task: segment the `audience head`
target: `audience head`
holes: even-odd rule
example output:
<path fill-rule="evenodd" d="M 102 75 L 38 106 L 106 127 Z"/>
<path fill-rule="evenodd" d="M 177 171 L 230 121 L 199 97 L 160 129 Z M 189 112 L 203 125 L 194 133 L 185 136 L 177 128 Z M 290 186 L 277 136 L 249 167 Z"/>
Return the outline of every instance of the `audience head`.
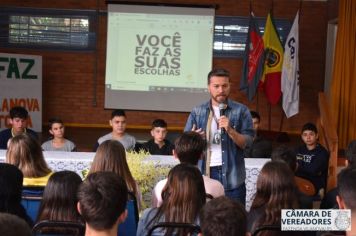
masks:
<path fill-rule="evenodd" d="M 28 112 L 24 107 L 19 106 L 15 106 L 10 109 L 10 118 L 9 120 L 11 125 L 14 132 L 18 134 L 18 133 L 22 133 L 27 126 Z"/>
<path fill-rule="evenodd" d="M 126 115 L 124 111 L 125 110 L 118 109 L 116 110 L 114 110 L 111 115 L 111 119 L 109 122 L 109 123 L 112 128 L 114 133 L 118 135 L 122 135 L 125 133 L 126 127 Z"/>
<path fill-rule="evenodd" d="M 23 133 L 12 138 L 9 142 L 9 146 L 7 150 L 6 157 L 6 162 L 16 166 L 22 171 L 24 177 L 28 177 L 32 178 L 37 177 L 41 177 L 45 176 L 51 172 L 46 163 L 44 159 L 41 147 L 38 141 L 29 135 L 25 133 Z"/>
<path fill-rule="evenodd" d="M 206 201 L 206 196 L 203 178 L 198 168 L 192 165 L 182 163 L 177 165 L 170 170 L 166 184 L 162 191 L 162 204 L 160 208 L 160 214 L 165 216 L 165 220 L 169 222 L 177 222 L 194 223 L 195 220 Z"/>
<path fill-rule="evenodd" d="M 97 172 L 88 175 L 79 188 L 78 195 L 78 210 L 82 216 L 83 219 L 90 228 L 96 231 L 105 231 L 111 229 L 118 224 L 124 221 L 127 215 L 126 206 L 128 198 L 128 192 L 125 181 L 119 176 L 111 172 Z"/>
<path fill-rule="evenodd" d="M 274 161 L 272 162 L 268 162 L 264 165 L 259 174 L 257 181 L 257 189 L 254 201 L 253 201 L 251 209 L 260 207 L 265 206 L 265 217 L 261 219 L 263 224 L 273 224 L 280 220 L 280 210 L 282 209 L 295 208 L 297 203 L 296 194 L 297 189 L 294 178 L 294 174 L 291 170 L 286 163 L 278 161 Z"/>
<path fill-rule="evenodd" d="M 200 224 L 203 236 L 223 236 L 227 235 L 242 236 L 246 236 L 247 218 L 246 212 L 244 208 L 239 202 L 231 200 L 231 199 L 225 196 L 221 196 L 210 201 L 204 206 L 200 213 Z"/>
<path fill-rule="evenodd" d="M 137 193 L 136 183 L 130 171 L 126 158 L 126 152 L 124 146 L 119 142 L 115 140 L 107 140 L 100 144 L 97 150 L 92 164 L 90 170 L 88 174 L 100 171 L 108 171 L 113 172 L 124 179 L 127 184 L 128 189 L 135 194 Z"/>
<path fill-rule="evenodd" d="M 346 150 L 345 157 L 346 155 L 347 166 L 354 168 L 356 167 L 356 140 L 352 140 L 348 145 L 347 149 Z"/>
<path fill-rule="evenodd" d="M 0 163 L 0 184 L 1 188 L 0 195 L 0 212 L 5 212 L 17 215 L 21 217 L 25 217 L 25 212 L 21 205 L 21 196 L 23 176 L 22 173 L 16 166 L 5 163 Z"/>
<path fill-rule="evenodd" d="M 11 214 L 16 215 L 26 221 L 28 225 L 32 225 L 33 223 L 32 219 L 28 216 L 25 210 L 21 204 L 22 189 L 23 183 L 23 175 L 21 171 L 15 166 L 10 164 L 4 163 L 0 163 L 0 184 L 1 188 L 0 193 L 0 212 L 8 213 Z M 0 234 L 1 235 L 8 235 L 6 234 Z M 0 227 L 0 233 L 1 231 L 1 225 Z"/>
<path fill-rule="evenodd" d="M 62 138 L 64 137 L 65 127 L 64 129 L 64 124 L 62 120 L 58 118 L 51 118 L 49 121 L 49 133 L 54 137 L 58 138 Z"/>
<path fill-rule="evenodd" d="M 163 142 L 166 137 L 167 133 L 167 123 L 162 119 L 157 119 L 152 122 L 152 127 L 151 134 L 155 142 Z"/>
<path fill-rule="evenodd" d="M 348 167 L 344 169 L 338 174 L 337 181 L 338 194 L 336 199 L 338 203 L 340 209 L 351 209 L 352 212 L 356 211 L 356 200 L 355 202 L 356 196 L 356 169 Z"/>
<path fill-rule="evenodd" d="M 0 195 L 0 212 L 7 212 L 12 213 L 13 209 L 20 205 L 21 199 L 23 176 L 22 172 L 15 166 L 10 164 L 4 163 L 0 163 L 0 184 L 1 188 Z"/>
<path fill-rule="evenodd" d="M 316 125 L 312 123 L 307 123 L 303 125 L 301 133 L 301 137 L 303 141 L 306 145 L 313 145 L 317 143 L 318 137 L 318 131 Z"/>
<path fill-rule="evenodd" d="M 31 230 L 28 224 L 22 219 L 15 215 L 10 214 L 6 213 L 0 213 L 0 235 L 13 236 L 30 236 L 32 235 Z"/>
<path fill-rule="evenodd" d="M 39 210 L 38 217 L 37 221 L 47 220 L 56 221 L 80 221 L 80 216 L 77 211 L 76 204 L 77 206 L 77 193 L 79 186 L 82 182 L 80 176 L 74 172 L 70 171 L 61 171 L 55 173 L 50 177 L 46 186 L 44 190 L 43 197 Z"/>
<path fill-rule="evenodd" d="M 206 140 L 201 137 L 198 133 L 191 131 L 187 131 L 189 132 L 185 132 L 176 139 L 175 144 L 174 155 L 176 155 L 182 164 L 183 163 L 187 163 L 192 165 L 196 165 L 198 164 L 198 160 L 201 159 L 207 146 Z"/>
<path fill-rule="evenodd" d="M 254 111 L 250 111 L 251 116 L 252 118 L 253 124 L 253 128 L 256 132 L 259 128 L 260 122 L 260 116 L 258 112 Z"/>
<path fill-rule="evenodd" d="M 286 145 L 281 145 L 277 147 L 272 151 L 271 158 L 272 161 L 282 161 L 286 163 L 290 168 L 293 172 L 295 172 L 297 168 L 297 163 L 296 154 L 293 149 L 289 147 Z"/>
<path fill-rule="evenodd" d="M 208 73 L 208 84 L 210 84 L 211 80 L 211 78 L 215 76 L 216 77 L 224 77 L 229 78 L 230 76 L 230 75 L 229 71 L 226 70 L 221 68 L 217 68 L 212 70 Z"/>

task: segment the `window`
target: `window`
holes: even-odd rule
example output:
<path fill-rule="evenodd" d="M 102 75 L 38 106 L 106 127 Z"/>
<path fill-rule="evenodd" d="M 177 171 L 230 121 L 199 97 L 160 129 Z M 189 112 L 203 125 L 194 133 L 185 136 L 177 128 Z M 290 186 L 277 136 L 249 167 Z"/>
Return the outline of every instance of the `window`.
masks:
<path fill-rule="evenodd" d="M 240 17 L 220 16 L 216 16 L 215 19 L 214 42 L 214 57 L 236 57 L 234 58 L 244 57 L 245 43 L 247 36 L 249 24 L 249 17 Z M 286 38 L 287 37 L 291 27 L 291 23 L 289 20 L 275 19 L 274 22 L 280 37 L 283 46 Z M 262 35 L 263 35 L 266 18 L 256 18 L 258 24 Z"/>
<path fill-rule="evenodd" d="M 95 48 L 95 33 L 92 25 L 94 22 L 96 16 L 94 11 L 83 11 L 63 10 L 43 9 L 13 8 L 0 10 L 0 35 L 6 35 L 6 37 L 1 37 L 0 44 L 12 47 L 23 47 L 40 48 L 59 49 L 82 50 L 91 50 Z M 4 25 L 6 21 L 7 26 Z"/>

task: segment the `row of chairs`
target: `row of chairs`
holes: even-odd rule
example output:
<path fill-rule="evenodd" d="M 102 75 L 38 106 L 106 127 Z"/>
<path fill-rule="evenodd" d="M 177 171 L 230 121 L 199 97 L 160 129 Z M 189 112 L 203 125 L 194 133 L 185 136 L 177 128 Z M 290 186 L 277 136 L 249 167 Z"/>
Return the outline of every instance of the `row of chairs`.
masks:
<path fill-rule="evenodd" d="M 80 236 L 85 234 L 85 224 L 76 222 L 47 221 L 40 221 L 33 228 L 33 234 L 37 236 L 58 235 L 71 235 Z M 129 192 L 127 207 L 128 212 L 128 216 L 124 223 L 119 225 L 118 235 L 123 236 L 135 236 L 137 228 L 139 217 L 136 197 L 133 193 Z M 39 208 L 43 192 L 43 187 L 24 187 L 22 195 L 22 204 L 34 223 L 37 218 Z M 148 235 L 152 235 L 155 230 L 159 228 L 182 228 L 187 229 L 190 235 L 196 235 L 202 231 L 199 226 L 195 224 L 181 223 L 163 222 L 156 225 L 149 230 Z M 257 236 L 262 230 L 269 230 L 280 231 L 280 226 L 270 225 L 272 226 L 263 226 L 257 229 L 252 235 Z M 208 198 L 212 198 L 212 196 L 207 196 Z"/>
<path fill-rule="evenodd" d="M 53 234 L 58 235 L 65 232 L 66 235 L 80 236 L 84 236 L 85 232 L 85 225 L 81 223 L 71 222 L 66 222 L 42 221 L 38 223 L 33 227 L 33 234 L 37 236 L 48 236 Z M 150 229 L 147 236 L 151 236 L 155 230 L 160 228 L 164 229 L 171 228 L 175 229 L 180 228 L 186 229 L 189 235 L 198 235 L 201 231 L 201 227 L 195 224 L 185 223 L 181 223 L 163 222 L 157 224 Z M 280 225 L 264 225 L 257 228 L 252 234 L 252 236 L 258 236 L 260 233 L 268 231 L 280 232 L 281 230 Z M 122 235 L 127 235 L 125 234 L 119 234 Z"/>

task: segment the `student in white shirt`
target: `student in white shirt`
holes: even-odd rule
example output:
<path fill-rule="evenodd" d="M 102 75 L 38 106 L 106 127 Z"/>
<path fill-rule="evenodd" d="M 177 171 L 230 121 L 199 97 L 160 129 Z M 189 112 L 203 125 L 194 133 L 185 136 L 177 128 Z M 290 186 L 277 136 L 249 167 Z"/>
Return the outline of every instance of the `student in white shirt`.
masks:
<path fill-rule="evenodd" d="M 180 163 L 184 163 L 193 165 L 198 168 L 198 162 L 203 156 L 206 149 L 207 142 L 196 132 L 189 131 L 183 133 L 175 142 L 175 148 L 173 152 L 174 157 L 179 159 Z M 225 195 L 223 185 L 218 181 L 210 178 L 204 175 L 203 177 L 206 193 L 210 195 L 214 198 Z M 159 207 L 162 203 L 162 199 L 161 195 L 162 191 L 167 182 L 167 178 L 158 182 L 154 188 L 152 194 L 152 207 Z"/>

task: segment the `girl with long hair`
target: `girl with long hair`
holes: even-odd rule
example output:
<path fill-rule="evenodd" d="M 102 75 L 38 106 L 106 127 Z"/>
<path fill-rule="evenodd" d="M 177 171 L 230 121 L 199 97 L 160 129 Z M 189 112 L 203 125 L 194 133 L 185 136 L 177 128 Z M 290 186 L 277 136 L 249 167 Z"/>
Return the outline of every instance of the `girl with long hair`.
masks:
<path fill-rule="evenodd" d="M 137 235 L 147 235 L 147 234 L 151 227 L 160 222 L 192 223 L 198 224 L 198 216 L 199 212 L 205 203 L 206 201 L 206 196 L 203 178 L 198 168 L 188 164 L 179 164 L 171 169 L 168 175 L 168 180 L 162 192 L 162 199 L 163 201 L 161 206 L 157 208 L 150 208 L 145 210 L 138 224 Z M 174 232 L 170 229 L 164 230 L 158 229 L 154 231 L 155 235 L 170 235 Z M 176 235 L 186 235 L 185 230 L 178 230 L 173 233 Z"/>
<path fill-rule="evenodd" d="M 115 140 L 107 140 L 100 144 L 97 150 L 92 164 L 90 169 L 89 174 L 94 173 L 100 171 L 109 171 L 115 173 L 124 179 L 127 185 L 129 191 L 133 193 L 136 197 L 139 207 L 142 199 L 142 196 L 138 186 L 130 171 L 126 158 L 126 152 L 124 146 L 119 142 Z"/>
<path fill-rule="evenodd" d="M 79 213 L 77 211 L 77 193 L 79 186 L 82 182 L 82 180 L 79 175 L 72 171 L 61 171 L 53 174 L 49 179 L 44 191 L 37 219 L 37 222 L 45 220 L 54 221 L 65 221 L 80 222 L 81 220 Z"/>
<path fill-rule="evenodd" d="M 7 150 L 6 157 L 6 162 L 10 164 L 14 165 L 19 168 L 22 172 L 24 176 L 23 185 L 26 186 L 45 186 L 49 178 L 52 173 L 45 161 L 41 147 L 38 141 L 29 135 L 25 133 L 23 133 L 12 138 L 9 142 L 9 146 Z"/>
<path fill-rule="evenodd" d="M 248 231 L 253 232 L 258 227 L 264 225 L 280 225 L 281 217 L 281 209 L 289 209 L 298 208 L 297 193 L 297 187 L 294 178 L 294 174 L 288 166 L 284 162 L 278 161 L 274 161 L 272 162 L 267 162 L 262 168 L 257 180 L 257 191 L 250 210 L 248 214 Z M 267 231 L 267 234 L 258 234 L 261 235 L 279 235 L 282 233 L 272 234 L 272 231 Z"/>

